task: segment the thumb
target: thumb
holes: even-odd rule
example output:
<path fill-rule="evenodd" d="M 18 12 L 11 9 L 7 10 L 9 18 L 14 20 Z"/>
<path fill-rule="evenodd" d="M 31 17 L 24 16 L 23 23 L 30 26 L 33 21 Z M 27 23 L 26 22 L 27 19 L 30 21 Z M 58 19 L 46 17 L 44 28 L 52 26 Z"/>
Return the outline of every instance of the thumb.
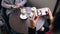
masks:
<path fill-rule="evenodd" d="M 35 20 L 36 24 L 39 19 L 39 16 L 37 16 Z"/>

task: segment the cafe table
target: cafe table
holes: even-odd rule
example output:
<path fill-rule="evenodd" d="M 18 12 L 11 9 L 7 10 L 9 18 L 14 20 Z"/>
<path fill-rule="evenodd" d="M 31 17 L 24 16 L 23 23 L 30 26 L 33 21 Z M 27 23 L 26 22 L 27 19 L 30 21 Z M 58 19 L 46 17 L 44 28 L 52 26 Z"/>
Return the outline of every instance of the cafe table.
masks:
<path fill-rule="evenodd" d="M 13 12 L 12 13 L 9 18 L 9 24 L 12 29 L 17 32 L 21 33 L 25 32 L 23 33 L 27 33 L 28 31 L 28 27 L 30 27 L 30 22 L 29 18 L 31 17 L 29 17 L 31 10 L 29 7 L 24 8 L 26 9 L 26 13 L 28 18 L 26 19 L 21 19 L 20 17 L 21 11 L 17 11 Z M 43 25 L 45 21 L 44 22 L 44 18 L 40 17 L 37 23 L 36 27 L 36 31 L 40 29 Z"/>

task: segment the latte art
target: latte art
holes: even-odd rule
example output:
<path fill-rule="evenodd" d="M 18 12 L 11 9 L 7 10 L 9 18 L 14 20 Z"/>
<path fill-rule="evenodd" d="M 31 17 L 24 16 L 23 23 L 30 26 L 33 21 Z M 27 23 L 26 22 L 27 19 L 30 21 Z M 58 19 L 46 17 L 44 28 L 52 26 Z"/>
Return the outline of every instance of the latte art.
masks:
<path fill-rule="evenodd" d="M 24 7 L 22 10 L 21 8 L 21 13 L 22 15 L 26 15 L 26 9 Z"/>
<path fill-rule="evenodd" d="M 26 9 L 24 8 L 22 8 L 21 11 L 20 18 L 22 19 L 26 19 L 27 17 L 26 13 Z"/>

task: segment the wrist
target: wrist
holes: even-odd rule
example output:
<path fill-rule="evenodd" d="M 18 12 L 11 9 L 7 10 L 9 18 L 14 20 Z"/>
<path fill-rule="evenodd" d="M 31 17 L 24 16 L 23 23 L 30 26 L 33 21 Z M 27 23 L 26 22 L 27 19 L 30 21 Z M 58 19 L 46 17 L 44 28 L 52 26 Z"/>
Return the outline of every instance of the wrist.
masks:
<path fill-rule="evenodd" d="M 51 22 L 50 25 L 53 25 Z"/>
<path fill-rule="evenodd" d="M 34 26 L 30 26 L 30 28 L 34 29 L 35 27 Z"/>
<path fill-rule="evenodd" d="M 30 28 L 34 29 L 35 27 L 35 25 L 33 21 L 31 21 L 30 24 Z"/>

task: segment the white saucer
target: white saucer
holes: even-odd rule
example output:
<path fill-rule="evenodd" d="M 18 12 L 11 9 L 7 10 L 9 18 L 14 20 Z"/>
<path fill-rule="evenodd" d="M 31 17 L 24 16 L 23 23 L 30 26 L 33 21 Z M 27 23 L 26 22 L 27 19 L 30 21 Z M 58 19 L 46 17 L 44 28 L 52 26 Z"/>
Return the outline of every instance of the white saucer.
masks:
<path fill-rule="evenodd" d="M 26 15 L 22 15 L 21 13 L 20 18 L 23 19 L 27 19 L 27 16 Z"/>

